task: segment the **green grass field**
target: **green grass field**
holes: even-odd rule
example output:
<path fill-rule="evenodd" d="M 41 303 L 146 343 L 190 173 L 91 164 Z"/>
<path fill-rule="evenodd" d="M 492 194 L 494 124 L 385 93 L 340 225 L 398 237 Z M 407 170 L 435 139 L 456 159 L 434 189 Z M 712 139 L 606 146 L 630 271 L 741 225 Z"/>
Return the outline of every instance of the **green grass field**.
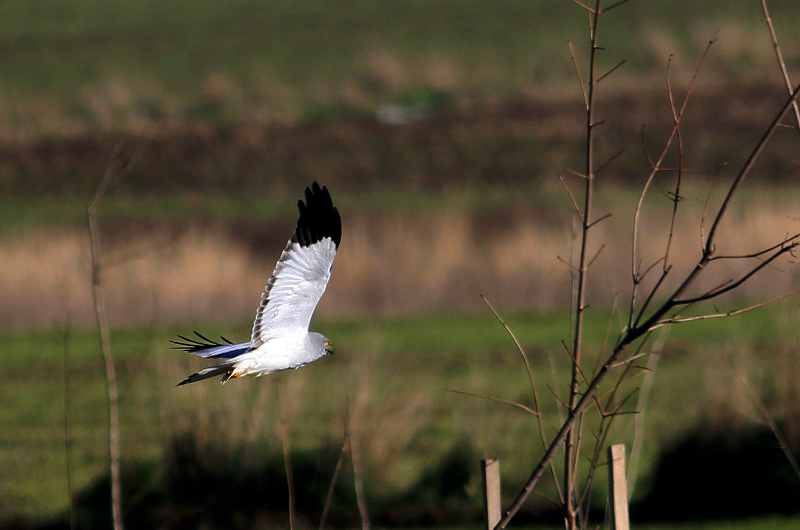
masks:
<path fill-rule="evenodd" d="M 164 465 L 170 439 L 191 433 L 205 451 L 279 452 L 274 384 L 278 379 L 285 406 L 291 412 L 290 437 L 293 450 L 311 450 L 341 441 L 348 394 L 350 414 L 360 414 L 362 449 L 372 498 L 402 494 L 458 444 L 467 442 L 476 457 L 500 457 L 507 494 L 524 479 L 538 449 L 520 450 L 537 431 L 532 417 L 515 408 L 476 397 L 454 394 L 449 389 L 532 404 L 523 364 L 501 326 L 488 311 L 478 315 L 430 315 L 381 320 L 337 320 L 320 322 L 317 327 L 336 341 L 336 355 L 310 367 L 267 379 L 176 388 L 173 384 L 201 363 L 190 363 L 187 355 L 169 350 L 167 339 L 194 326 L 114 331 L 112 340 L 120 384 L 121 444 L 124 461 Z M 65 338 L 63 330 L 2 335 L 2 356 L 9 371 L 0 395 L 5 404 L 0 421 L 3 438 L 0 490 L 6 513 L 38 517 L 63 513 L 67 505 L 64 404 L 67 399 L 72 487 L 77 493 L 106 470 L 106 417 L 102 367 L 95 334 L 89 330 L 70 330 Z M 737 387 L 736 370 L 745 367 L 762 395 L 780 396 L 790 391 L 779 378 L 770 380 L 769 373 L 791 359 L 790 346 L 797 323 L 784 304 L 738 319 L 685 325 L 674 329 L 655 374 L 655 385 L 646 412 L 646 435 L 641 459 L 639 496 L 645 492 L 657 454 L 710 415 L 733 413 L 739 425 L 751 425 L 752 406 L 726 387 Z M 551 393 L 556 375 L 568 373 L 568 362 L 558 342 L 568 336 L 565 313 L 524 313 L 505 316 L 529 353 L 548 429 L 556 427 L 556 402 Z M 587 334 L 589 351 L 603 351 L 612 314 L 593 314 Z M 619 419 L 614 441 L 631 444 L 632 416 Z M 245 336 L 247 329 L 243 324 L 223 333 L 233 339 Z M 222 326 L 203 327 L 203 332 L 215 337 Z M 477 463 L 475 459 L 471 487 L 477 487 Z M 723 404 L 731 398 L 735 401 L 732 412 Z M 64 361 L 69 392 L 64 394 Z M 600 479 L 598 499 L 606 484 Z M 640 386 L 640 376 L 628 388 Z M 785 404 L 773 403 L 786 414 Z"/>
<path fill-rule="evenodd" d="M 579 7 L 568 1 L 511 1 L 500 6 L 478 1 L 350 2 L 346 8 L 318 3 L 239 0 L 222 4 L 209 1 L 138 2 L 134 5 L 98 2 L 27 2 L 19 0 L 4 3 L 0 25 L 4 52 L 0 80 L 0 132 L 8 134 L 60 134 L 101 128 L 139 131 L 146 122 L 200 121 L 221 124 L 257 119 L 310 120 L 371 112 L 384 103 L 413 101 L 433 89 L 450 94 L 455 101 L 479 101 L 574 83 L 566 41 L 578 44 L 586 39 L 586 20 Z M 758 3 L 744 1 L 683 2 L 630 2 L 608 14 L 602 40 L 610 52 L 609 67 L 622 58 L 628 61 L 622 76 L 663 75 L 667 55 L 676 54 L 680 71 L 690 71 L 704 44 L 716 35 L 720 40 L 716 66 L 721 72 L 749 70 L 751 75 L 772 70 L 770 46 Z M 789 58 L 796 54 L 796 44 L 789 38 L 797 20 L 793 0 L 773 0 L 770 4 L 775 24 Z"/>

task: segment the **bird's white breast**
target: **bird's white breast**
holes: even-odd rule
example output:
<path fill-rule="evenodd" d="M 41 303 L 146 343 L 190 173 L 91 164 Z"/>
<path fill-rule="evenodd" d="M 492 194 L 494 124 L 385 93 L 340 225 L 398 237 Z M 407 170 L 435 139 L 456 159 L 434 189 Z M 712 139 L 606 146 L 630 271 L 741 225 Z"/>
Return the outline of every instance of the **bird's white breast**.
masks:
<path fill-rule="evenodd" d="M 313 361 L 316 357 L 310 352 L 306 351 L 305 344 L 306 330 L 298 330 L 294 332 L 288 332 L 276 337 L 272 337 L 257 348 L 243 355 L 240 361 L 236 363 L 237 368 L 244 370 L 247 374 L 262 375 L 284 370 L 298 368 Z"/>

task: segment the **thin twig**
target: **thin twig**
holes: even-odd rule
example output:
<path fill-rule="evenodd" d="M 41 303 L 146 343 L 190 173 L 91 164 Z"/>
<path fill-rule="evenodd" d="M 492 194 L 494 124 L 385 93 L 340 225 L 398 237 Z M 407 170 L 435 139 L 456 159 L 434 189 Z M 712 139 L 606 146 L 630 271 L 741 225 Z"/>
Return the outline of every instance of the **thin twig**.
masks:
<path fill-rule="evenodd" d="M 506 331 L 514 343 L 524 363 L 529 382 L 532 395 L 535 401 L 536 392 L 535 391 L 535 387 L 532 376 L 532 372 L 529 361 L 523 347 L 513 332 L 504 320 L 495 309 L 485 296 L 481 294 L 482 299 L 492 312 L 496 318 Z M 536 411 L 537 416 L 539 412 L 537 403 L 535 403 Z"/>
<path fill-rule="evenodd" d="M 792 94 L 792 85 L 778 41 L 767 6 L 766 0 L 761 0 L 761 4 L 764 15 L 769 31 L 775 55 L 782 73 L 785 84 L 789 94 Z M 796 125 L 796 129 L 800 134 L 800 110 L 797 101 L 792 102 Z"/>
<path fill-rule="evenodd" d="M 655 355 L 660 352 L 655 349 L 651 350 L 643 351 L 632 355 L 626 358 L 619 361 L 610 367 L 614 368 L 625 365 L 636 366 L 631 364 L 634 360 L 642 358 L 647 356 L 651 356 Z M 638 367 L 646 371 L 649 371 L 649 368 L 640 366 Z"/>
<path fill-rule="evenodd" d="M 577 0 L 571 0 L 573 3 L 586 10 L 591 13 L 595 13 L 595 10 L 594 10 L 590 7 Z"/>
<path fill-rule="evenodd" d="M 670 149 L 677 133 L 677 127 L 680 123 L 698 77 L 701 68 L 715 40 L 710 40 L 703 51 L 693 74 L 682 103 L 680 111 L 674 117 L 672 130 L 656 163 L 651 162 L 652 170 L 645 182 L 634 212 L 631 259 L 631 271 L 633 282 L 630 303 L 628 328 L 635 326 L 633 321 L 640 277 L 638 267 L 640 261 L 638 248 L 639 242 L 640 217 L 645 196 L 651 185 Z M 670 57 L 667 64 L 667 72 L 668 76 L 671 69 L 672 57 Z"/>
<path fill-rule="evenodd" d="M 350 431 L 349 408 L 349 399 L 345 388 L 346 403 L 344 425 L 344 433 L 342 447 L 334 469 L 320 521 L 319 530 L 324 530 L 325 525 L 332 501 L 334 490 L 344 459 L 344 457 L 350 445 Z"/>
<path fill-rule="evenodd" d="M 607 77 L 615 71 L 620 67 L 625 64 L 626 60 L 623 59 L 613 67 L 606 72 L 606 73 L 602 75 L 596 80 L 595 84 L 598 84 Z"/>
<path fill-rule="evenodd" d="M 701 253 L 703 248 L 703 243 L 705 239 L 704 231 L 705 225 L 706 217 L 712 196 L 718 182 L 719 182 L 721 173 L 724 167 L 724 164 L 714 175 L 704 202 L 703 210 L 701 216 L 699 230 Z"/>
<path fill-rule="evenodd" d="M 606 245 L 605 244 L 601 244 L 600 248 L 598 250 L 595 254 L 589 261 L 587 264 L 587 269 L 591 267 L 595 261 L 606 247 Z M 603 218 L 599 219 L 602 220 Z"/>
<path fill-rule="evenodd" d="M 637 407 L 639 414 L 635 417 L 634 424 L 634 434 L 628 466 L 627 479 L 627 486 L 629 498 L 632 497 L 637 477 L 638 465 L 642 448 L 644 444 L 645 415 L 655 376 L 655 371 L 669 333 L 668 327 L 660 335 L 656 341 L 652 349 L 651 354 L 648 359 L 647 371 L 645 373 L 645 378 L 640 391 Z"/>
<path fill-rule="evenodd" d="M 633 325 L 637 327 L 641 319 L 645 313 L 650 303 L 654 298 L 656 294 L 672 268 L 670 267 L 663 269 L 661 274 L 654 287 L 650 290 L 635 319 Z"/>
<path fill-rule="evenodd" d="M 358 445 L 355 439 L 351 439 L 351 459 L 353 467 L 357 506 L 359 510 L 362 530 L 370 530 L 370 522 L 365 497 L 363 482 L 363 472 L 361 466 L 360 453 Z"/>
<path fill-rule="evenodd" d="M 665 245 L 663 267 L 665 274 L 669 267 L 669 254 L 674 234 L 675 222 L 676 222 L 683 172 L 683 141 L 680 124 L 681 120 L 676 112 L 671 83 L 671 79 L 670 70 L 668 70 L 667 77 L 668 92 L 671 112 L 673 117 L 673 126 L 677 137 L 678 155 L 678 170 L 675 187 L 672 200 L 673 205 L 670 222 L 667 241 Z"/>
<path fill-rule="evenodd" d="M 291 461 L 288 428 L 288 422 L 282 405 L 280 389 L 280 379 L 276 377 L 275 384 L 279 417 L 279 428 L 282 445 L 284 463 L 288 492 L 288 499 L 289 523 L 290 529 L 294 530 L 296 517 L 295 508 L 295 494 Z"/>
<path fill-rule="evenodd" d="M 361 521 L 362 530 L 370 530 L 370 521 L 365 496 L 365 492 L 363 482 L 363 470 L 361 465 L 360 444 L 360 429 L 359 425 L 361 412 L 363 412 L 363 401 L 365 397 L 365 390 L 362 386 L 359 391 L 356 402 L 354 413 L 349 415 L 350 429 L 350 445 L 351 463 L 353 471 L 354 484 L 354 488 L 356 496 L 356 501 Z"/>
<path fill-rule="evenodd" d="M 734 196 L 747 176 L 766 145 L 771 138 L 787 111 L 794 103 L 800 93 L 800 83 L 792 93 L 766 130 L 732 183 L 725 198 L 722 203 L 712 224 L 704 246 L 704 254 L 709 259 L 715 250 L 714 246 L 715 238 L 719 225 L 727 210 L 731 203 Z"/>
<path fill-rule="evenodd" d="M 619 1 L 603 9 L 603 13 L 607 13 L 613 9 L 614 9 L 629 2 L 630 0 L 619 0 Z"/>
<path fill-rule="evenodd" d="M 728 317 L 752 311 L 794 295 L 800 292 L 800 288 L 796 288 L 771 299 L 754 304 L 747 307 L 729 311 L 685 317 L 677 316 L 662 320 L 657 323 L 657 326 L 662 326 L 666 324 L 672 324 L 689 322 L 708 319 Z"/>
<path fill-rule="evenodd" d="M 617 416 L 624 414 L 621 409 L 625 404 L 639 389 L 634 389 L 619 402 L 613 411 L 607 414 L 604 410 L 600 410 L 601 416 L 600 428 L 598 432 L 595 436 L 595 444 L 591 456 L 585 456 L 588 462 L 588 471 L 584 487 L 579 500 L 579 507 L 583 506 L 582 521 L 588 521 L 591 504 L 588 500 L 591 491 L 595 473 L 599 466 L 599 461 L 602 454 L 602 450 L 605 445 L 613 423 Z M 624 375 L 629 368 L 628 367 L 615 385 L 607 401 L 608 406 L 615 400 L 615 395 L 617 391 L 623 383 Z"/>
<path fill-rule="evenodd" d="M 536 416 L 540 414 L 533 409 L 521 403 L 504 399 L 462 391 L 448 388 L 447 391 L 452 393 L 475 397 L 512 406 L 518 408 Z"/>
<path fill-rule="evenodd" d="M 571 41 L 568 41 L 568 47 L 570 52 L 570 56 L 578 78 L 580 85 L 586 109 L 588 109 L 589 102 L 585 84 L 583 80 L 574 50 L 573 46 Z"/>
<path fill-rule="evenodd" d="M 597 224 L 598 224 L 603 221 L 612 217 L 614 215 L 610 213 L 607 213 L 598 218 L 587 225 L 587 228 L 591 228 Z"/>
<path fill-rule="evenodd" d="M 567 167 L 564 167 L 563 170 L 574 175 L 582 179 L 588 179 L 587 175 L 586 175 L 575 170 L 571 169 Z"/>
<path fill-rule="evenodd" d="M 554 390 L 558 380 L 559 380 L 558 371 L 552 351 L 548 350 L 547 354 L 548 356 L 548 360 L 552 382 L 552 387 L 550 384 L 546 385 L 558 403 L 564 405 L 563 401 Z M 557 407 L 557 411 L 560 423 L 564 422 L 566 418 L 561 407 Z"/>
<path fill-rule="evenodd" d="M 674 296 L 670 299 L 672 306 L 676 306 L 709 300 L 735 289 L 770 264 L 779 257 L 787 253 L 791 253 L 796 248 L 800 247 L 800 242 L 796 242 L 774 252 L 771 256 L 763 260 L 755 267 L 735 281 L 728 282 L 722 287 L 716 288 L 701 295 L 681 299 Z"/>
<path fill-rule="evenodd" d="M 786 457 L 798 478 L 800 479 L 800 466 L 794 456 L 789 445 L 767 410 L 763 403 L 759 400 L 746 377 L 740 373 L 740 378 L 744 384 L 753 402 L 759 410 L 764 420 L 772 431 Z"/>
<path fill-rule="evenodd" d="M 758 258 L 764 255 L 798 239 L 800 239 L 800 233 L 785 238 L 781 241 L 771 246 L 759 251 L 748 254 L 736 255 L 716 255 L 710 258 L 709 263 L 717 260 L 730 260 L 749 259 Z"/>
<path fill-rule="evenodd" d="M 560 256 L 556 256 L 557 261 L 558 260 L 570 268 L 574 271 L 579 271 L 579 269 L 575 266 L 568 262 L 563 258 Z"/>
<path fill-rule="evenodd" d="M 563 178 L 560 174 L 557 174 L 558 177 L 570 199 L 576 213 L 583 223 L 582 214 L 578 205 L 574 197 Z"/>
<path fill-rule="evenodd" d="M 618 151 L 595 169 L 594 174 L 596 176 L 601 173 L 620 156 L 625 152 L 621 150 Z"/>
<path fill-rule="evenodd" d="M 71 466 L 71 451 L 70 428 L 69 416 L 70 410 L 69 367 L 68 356 L 69 358 L 69 347 L 70 321 L 68 314 L 64 327 L 63 342 L 64 356 L 63 360 L 64 380 L 64 437 L 65 459 L 68 503 L 70 515 L 70 530 L 76 529 L 76 518 L 72 493 Z"/>

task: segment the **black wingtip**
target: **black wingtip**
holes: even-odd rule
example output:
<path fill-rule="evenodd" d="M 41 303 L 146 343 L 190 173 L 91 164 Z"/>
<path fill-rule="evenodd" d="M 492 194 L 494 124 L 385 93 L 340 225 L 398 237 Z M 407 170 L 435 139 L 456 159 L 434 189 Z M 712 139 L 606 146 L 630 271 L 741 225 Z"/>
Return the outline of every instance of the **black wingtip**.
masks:
<path fill-rule="evenodd" d="M 327 237 L 331 239 L 338 249 L 341 239 L 342 231 L 341 220 L 338 210 L 333 204 L 330 194 L 325 186 L 320 186 L 315 180 L 311 186 L 306 188 L 304 194 L 305 202 L 299 199 L 298 203 L 299 217 L 294 237 L 301 246 L 309 246 Z"/>
<path fill-rule="evenodd" d="M 172 345 L 171 349 L 184 351 L 192 353 L 212 347 L 221 346 L 227 344 L 232 345 L 233 343 L 222 335 L 220 338 L 223 342 L 219 342 L 208 338 L 197 331 L 193 333 L 201 340 L 199 340 L 181 335 L 176 336 L 182 340 L 168 340 Z"/>

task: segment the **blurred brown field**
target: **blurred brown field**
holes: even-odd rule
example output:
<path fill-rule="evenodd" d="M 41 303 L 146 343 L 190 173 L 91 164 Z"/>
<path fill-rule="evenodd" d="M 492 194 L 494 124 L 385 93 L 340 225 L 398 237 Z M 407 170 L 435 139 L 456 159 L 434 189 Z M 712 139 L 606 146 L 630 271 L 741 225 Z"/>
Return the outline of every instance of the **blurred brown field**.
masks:
<path fill-rule="evenodd" d="M 154 122 L 133 131 L 93 131 L 60 137 L 47 135 L 24 139 L 0 139 L 0 191 L 6 198 L 17 197 L 21 205 L 52 196 L 87 196 L 87 202 L 118 151 L 134 160 L 114 189 L 118 193 L 152 196 L 247 193 L 253 198 L 280 195 L 290 204 L 297 191 L 315 179 L 339 190 L 388 190 L 403 195 L 426 190 L 456 190 L 468 186 L 517 186 L 551 182 L 566 168 L 580 170 L 584 138 L 582 101 L 578 82 L 567 90 L 548 89 L 479 104 L 459 103 L 429 109 L 408 124 L 385 123 L 374 113 L 312 123 L 280 124 L 247 121 L 222 127 L 199 123 L 169 124 Z M 779 78 L 737 80 L 732 86 L 724 76 L 702 77 L 692 93 L 683 123 L 684 169 L 696 176 L 727 175 L 738 168 L 787 97 Z M 620 151 L 622 155 L 601 173 L 600 187 L 609 182 L 624 183 L 637 190 L 649 170 L 647 156 L 660 150 L 672 124 L 665 75 L 636 83 L 626 82 L 598 95 L 598 116 L 603 122 L 597 147 L 598 164 Z M 796 134 L 783 127 L 762 155 L 752 175 L 761 183 L 788 182 L 797 170 Z M 677 101 L 687 91 L 685 84 L 672 87 Z M 670 167 L 678 167 L 676 150 L 666 159 Z M 149 211 L 153 218 L 168 216 L 170 212 Z"/>
<path fill-rule="evenodd" d="M 89 244 L 82 213 L 115 151 L 131 157 L 131 164 L 114 184 L 101 218 L 109 319 L 115 326 L 171 321 L 247 320 L 251 318 L 260 293 L 290 232 L 295 214 L 291 207 L 305 185 L 316 179 L 329 186 L 344 218 L 344 241 L 320 315 L 393 315 L 416 312 L 481 310 L 480 293 L 502 308 L 563 308 L 569 305 L 573 207 L 556 174 L 561 174 L 575 195 L 582 182 L 568 170 L 577 167 L 581 146 L 580 98 L 553 94 L 549 97 L 531 96 L 475 108 L 455 107 L 402 126 L 361 119 L 311 125 L 243 126 L 221 130 L 154 127 L 137 136 L 87 135 L 65 140 L 6 141 L 0 171 L 7 209 L 20 208 L 19 214 L 5 213 L 7 227 L 0 242 L 0 282 L 6 302 L 0 309 L 0 328 L 45 328 L 67 319 L 82 326 L 92 322 L 89 282 Z M 665 286 L 698 257 L 701 237 L 725 187 L 784 97 L 779 84 L 744 84 L 732 91 L 717 82 L 701 85 L 691 98 L 683 131 L 685 172 L 671 257 L 676 266 Z M 597 217 L 612 214 L 593 230 L 592 240 L 600 253 L 591 270 L 590 302 L 605 307 L 625 301 L 630 289 L 632 217 L 640 189 L 650 168 L 644 150 L 656 152 L 670 122 L 666 86 L 638 89 L 626 84 L 598 101 L 604 119 L 600 154 L 623 153 L 598 176 Z M 730 254 L 755 252 L 799 230 L 800 199 L 789 184 L 798 164 L 792 146 L 797 136 L 781 130 L 737 198 L 719 244 Z M 650 264 L 664 255 L 675 171 L 659 174 L 644 204 L 639 260 Z M 776 264 L 736 293 L 741 299 L 760 300 L 776 296 L 796 283 L 796 269 Z M 726 281 L 736 270 L 715 267 L 705 287 Z M 747 267 L 753 260 L 739 260 L 730 267 Z M 674 153 L 666 165 L 678 165 Z"/>
<path fill-rule="evenodd" d="M 501 308 L 530 309 L 564 308 L 569 304 L 571 247 L 570 204 L 566 194 L 560 203 L 540 210 L 519 206 L 476 213 L 455 210 L 387 213 L 343 211 L 345 232 L 327 295 L 320 301 L 319 316 L 386 315 L 435 311 L 473 312 L 482 309 L 481 293 Z M 172 233 L 161 225 L 125 230 L 108 238 L 104 279 L 110 321 L 115 325 L 140 325 L 155 322 L 248 320 L 253 314 L 261 291 L 289 235 L 268 224 L 251 223 L 249 238 L 236 233 L 236 227 L 221 225 L 194 225 Z M 0 240 L 0 282 L 4 287 L 4 303 L 0 309 L 0 328 L 47 328 L 67 319 L 79 326 L 93 323 L 88 236 L 79 228 L 41 229 Z M 632 218 L 636 196 L 619 190 L 602 193 L 595 208 L 599 215 L 613 214 L 597 226 L 593 253 L 600 252 L 591 269 L 590 303 L 603 307 L 626 302 L 630 287 Z M 747 254 L 768 246 L 800 228 L 800 196 L 771 188 L 745 191 L 726 221 L 718 247 L 721 254 Z M 709 184 L 705 181 L 685 187 L 670 254 L 676 270 L 670 276 L 677 279 L 699 257 L 702 216 Z M 644 204 L 639 258 L 649 264 L 664 255 L 671 201 L 657 191 Z M 786 262 L 773 265 L 736 293 L 741 300 L 762 300 L 780 295 L 796 284 L 800 272 Z M 712 270 L 700 289 L 718 285 L 756 262 L 743 259 Z M 707 207 L 712 209 L 721 200 L 717 191 Z M 710 213 L 704 214 L 707 231 Z"/>

